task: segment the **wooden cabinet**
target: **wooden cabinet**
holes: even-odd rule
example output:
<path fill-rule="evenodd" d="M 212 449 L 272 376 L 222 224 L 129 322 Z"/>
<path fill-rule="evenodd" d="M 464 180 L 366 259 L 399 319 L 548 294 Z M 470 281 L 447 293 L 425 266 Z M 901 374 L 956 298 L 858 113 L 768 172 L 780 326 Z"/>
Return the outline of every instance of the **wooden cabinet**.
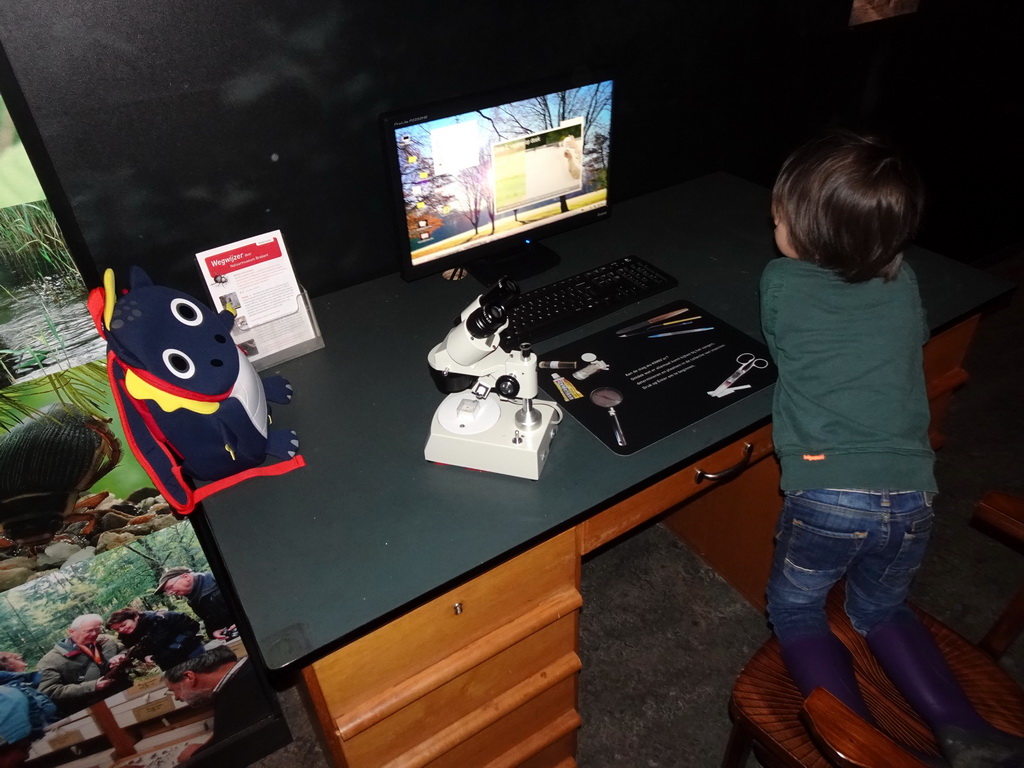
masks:
<path fill-rule="evenodd" d="M 473 765 L 500 768 L 522 765 L 543 768 L 574 765 L 575 729 L 581 724 L 576 710 L 578 611 L 582 601 L 578 589 L 578 558 L 573 530 L 566 532 L 432 601 L 304 669 L 304 686 L 335 764 L 349 768 L 449 768 Z"/>
<path fill-rule="evenodd" d="M 779 489 L 780 473 L 778 463 L 771 451 L 771 430 L 769 425 L 731 446 L 732 455 L 738 454 L 742 445 L 768 446 L 761 459 L 754 461 L 741 473 L 718 482 L 713 491 L 678 506 L 664 519 L 664 524 L 673 531 L 697 554 L 721 575 L 726 582 L 758 609 L 764 608 L 764 592 L 772 562 L 774 529 L 781 509 L 782 497 Z M 702 464 L 713 469 L 720 466 L 721 458 L 712 457 Z"/>
<path fill-rule="evenodd" d="M 740 593 L 756 606 L 763 607 L 762 594 L 770 566 L 773 529 L 781 506 L 778 465 L 772 453 L 771 426 L 767 424 L 654 484 L 580 524 L 581 551 L 587 553 L 645 521 L 667 512 L 663 522 Z"/>
<path fill-rule="evenodd" d="M 708 456 L 647 487 L 621 502 L 610 507 L 580 524 L 581 553 L 585 554 L 609 542 L 640 524 L 676 506 L 687 499 L 715 488 L 728 479 L 744 473 L 745 469 L 771 455 L 770 425 L 766 425 L 748 435 L 738 439 Z"/>
<path fill-rule="evenodd" d="M 765 424 L 564 532 L 316 662 L 303 671 L 304 688 L 334 763 L 345 768 L 573 768 L 579 717 L 577 710 L 579 578 L 580 557 L 657 516 L 755 607 L 762 609 L 772 555 L 774 529 L 781 505 L 778 464 L 773 455 L 770 424 Z M 936 448 L 942 443 L 941 425 L 954 390 L 968 378 L 961 366 L 979 318 L 973 317 L 934 337 L 925 347 L 925 368 L 932 414 L 931 437 Z"/>

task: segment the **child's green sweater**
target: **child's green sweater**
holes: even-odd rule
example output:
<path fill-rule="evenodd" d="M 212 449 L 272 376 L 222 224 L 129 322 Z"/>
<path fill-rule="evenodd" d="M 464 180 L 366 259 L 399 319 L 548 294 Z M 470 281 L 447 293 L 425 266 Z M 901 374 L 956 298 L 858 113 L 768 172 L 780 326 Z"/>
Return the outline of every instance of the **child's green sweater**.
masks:
<path fill-rule="evenodd" d="M 835 489 L 935 491 L 934 455 L 928 440 L 929 412 L 922 361 L 922 346 L 929 336 L 914 274 L 905 263 L 896 279 L 888 282 L 878 279 L 850 285 L 830 271 L 807 262 L 781 258 L 768 263 L 761 278 L 761 311 L 763 331 L 779 372 L 773 407 L 773 442 L 782 467 L 782 490 Z"/>

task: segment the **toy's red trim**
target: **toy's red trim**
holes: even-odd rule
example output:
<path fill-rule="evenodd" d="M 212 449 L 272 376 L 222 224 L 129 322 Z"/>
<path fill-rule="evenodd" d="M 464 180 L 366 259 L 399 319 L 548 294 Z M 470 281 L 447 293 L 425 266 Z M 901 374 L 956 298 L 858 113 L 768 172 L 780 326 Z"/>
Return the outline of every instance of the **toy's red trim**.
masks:
<path fill-rule="evenodd" d="M 252 468 L 207 484 L 195 491 L 182 471 L 179 458 L 158 426 L 145 403 L 134 398 L 127 392 L 123 381 L 117 380 L 115 369 L 130 370 L 110 351 L 107 359 L 109 380 L 120 419 L 131 450 L 166 500 L 181 514 L 191 513 L 197 503 L 215 493 L 253 477 L 280 475 L 305 466 L 305 459 L 300 455 L 272 465 Z M 138 446 L 125 410 L 125 399 L 132 404 L 154 439 L 156 444 L 167 458 L 171 473 L 179 485 L 176 493 L 172 492 Z M 184 501 L 179 500 L 179 496 L 184 496 Z"/>
<path fill-rule="evenodd" d="M 181 471 L 178 458 L 168 447 L 166 438 L 156 425 L 145 404 L 131 397 L 124 388 L 123 382 L 117 380 L 116 371 L 117 367 L 125 368 L 111 350 L 107 357 L 109 381 L 123 429 L 133 454 L 167 501 L 178 511 L 184 514 L 191 512 L 195 505 L 191 487 Z M 177 492 L 172 492 L 163 480 L 161 475 L 147 459 L 137 442 L 125 410 L 125 398 L 131 402 L 151 433 L 157 446 L 166 455 L 171 473 L 178 482 Z M 179 500 L 183 494 L 184 501 Z"/>
<path fill-rule="evenodd" d="M 252 468 L 235 474 L 229 477 L 214 481 L 195 490 L 194 497 L 194 502 L 198 503 L 209 496 L 219 491 L 237 484 L 252 477 L 263 476 L 273 476 L 280 475 L 305 466 L 305 461 L 301 455 L 297 455 L 292 458 L 272 465 Z"/>

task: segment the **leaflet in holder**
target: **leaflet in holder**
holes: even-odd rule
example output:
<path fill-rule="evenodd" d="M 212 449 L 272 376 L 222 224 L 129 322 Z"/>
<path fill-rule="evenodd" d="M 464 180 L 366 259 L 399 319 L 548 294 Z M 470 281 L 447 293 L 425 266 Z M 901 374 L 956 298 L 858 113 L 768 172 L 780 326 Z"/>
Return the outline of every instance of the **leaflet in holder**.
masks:
<path fill-rule="evenodd" d="M 298 283 L 280 231 L 275 231 L 201 252 L 195 255 L 215 308 L 230 310 L 236 316 L 232 336 L 257 370 L 262 370 L 323 347 L 324 343 L 306 293 Z"/>

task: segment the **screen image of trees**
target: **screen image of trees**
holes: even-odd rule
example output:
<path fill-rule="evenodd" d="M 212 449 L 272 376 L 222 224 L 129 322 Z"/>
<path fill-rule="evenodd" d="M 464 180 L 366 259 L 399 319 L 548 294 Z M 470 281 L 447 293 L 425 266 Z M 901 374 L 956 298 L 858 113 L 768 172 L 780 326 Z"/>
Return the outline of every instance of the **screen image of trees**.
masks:
<path fill-rule="evenodd" d="M 611 82 L 603 82 L 400 129 L 395 132 L 409 227 L 410 245 L 417 259 L 476 238 L 488 236 L 530 220 L 567 212 L 572 207 L 606 197 L 611 109 Z M 491 145 L 575 124 L 582 123 L 582 182 L 580 191 L 499 214 L 495 202 Z M 436 156 L 435 136 L 454 127 L 459 127 L 459 157 L 450 162 Z M 475 124 L 475 131 L 463 129 L 469 123 Z"/>

